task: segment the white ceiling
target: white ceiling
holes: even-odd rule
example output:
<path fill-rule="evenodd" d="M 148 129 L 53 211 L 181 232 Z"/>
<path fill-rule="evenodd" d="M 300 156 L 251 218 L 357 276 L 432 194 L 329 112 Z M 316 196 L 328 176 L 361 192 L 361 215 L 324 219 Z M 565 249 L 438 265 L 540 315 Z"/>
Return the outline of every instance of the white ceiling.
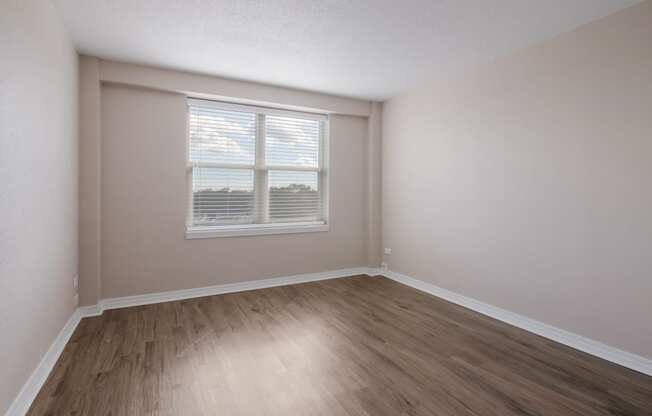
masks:
<path fill-rule="evenodd" d="M 412 87 L 421 80 L 490 59 L 572 29 L 590 21 L 639 2 L 639 0 L 292 0 L 54 0 L 80 52 L 109 59 L 217 75 L 360 98 L 383 100 Z"/>

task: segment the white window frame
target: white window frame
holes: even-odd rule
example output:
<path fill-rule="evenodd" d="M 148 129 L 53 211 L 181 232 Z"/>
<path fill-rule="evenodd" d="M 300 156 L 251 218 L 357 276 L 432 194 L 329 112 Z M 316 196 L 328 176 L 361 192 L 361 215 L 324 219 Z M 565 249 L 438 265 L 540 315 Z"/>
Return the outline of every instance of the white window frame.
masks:
<path fill-rule="evenodd" d="M 329 117 L 325 114 L 295 111 L 282 109 L 187 97 L 187 108 L 186 173 L 188 193 L 187 198 L 188 203 L 185 237 L 191 239 L 263 235 L 278 234 L 288 234 L 312 232 L 324 232 L 329 230 Z M 256 212 L 258 223 L 236 224 L 227 224 L 216 226 L 193 226 L 193 174 L 194 167 L 236 168 L 252 169 L 252 166 L 210 162 L 191 162 L 190 157 L 190 130 L 189 125 L 190 113 L 189 109 L 193 102 L 205 106 L 209 106 L 223 110 L 245 111 L 256 114 L 257 119 L 254 172 L 254 193 Z M 264 223 L 265 217 L 268 213 L 268 174 L 269 170 L 300 171 L 318 172 L 318 187 L 321 199 L 322 221 L 309 221 L 274 223 Z M 287 116 L 320 121 L 320 131 L 319 162 L 317 168 L 307 167 L 266 165 L 265 160 L 265 115 Z"/>

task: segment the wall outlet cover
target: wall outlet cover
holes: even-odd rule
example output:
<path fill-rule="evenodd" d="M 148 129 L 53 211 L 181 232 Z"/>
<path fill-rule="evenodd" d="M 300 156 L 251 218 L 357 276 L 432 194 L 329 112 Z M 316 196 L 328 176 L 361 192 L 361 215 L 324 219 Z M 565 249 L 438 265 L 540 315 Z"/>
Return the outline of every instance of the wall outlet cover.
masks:
<path fill-rule="evenodd" d="M 384 252 L 387 255 L 391 255 L 392 251 L 392 249 L 390 248 L 386 248 L 385 247 Z"/>

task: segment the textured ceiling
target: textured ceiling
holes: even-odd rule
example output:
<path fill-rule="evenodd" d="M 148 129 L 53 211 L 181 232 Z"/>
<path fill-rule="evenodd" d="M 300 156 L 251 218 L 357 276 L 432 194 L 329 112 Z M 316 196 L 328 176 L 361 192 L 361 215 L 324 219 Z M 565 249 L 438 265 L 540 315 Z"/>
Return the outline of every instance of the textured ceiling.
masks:
<path fill-rule="evenodd" d="M 465 66 L 482 62 L 572 29 L 590 21 L 639 2 L 634 0 L 276 0 L 54 0 L 80 52 L 109 59 L 145 64 L 361 98 L 383 100 L 412 87 L 420 81 L 433 76 L 449 74 Z"/>

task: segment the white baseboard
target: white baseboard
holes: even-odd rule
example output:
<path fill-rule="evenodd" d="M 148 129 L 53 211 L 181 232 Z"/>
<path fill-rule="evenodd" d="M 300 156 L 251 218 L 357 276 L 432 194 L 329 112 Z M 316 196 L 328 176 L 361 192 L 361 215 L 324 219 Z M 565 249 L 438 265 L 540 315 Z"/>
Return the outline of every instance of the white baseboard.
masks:
<path fill-rule="evenodd" d="M 231 293 L 273 287 L 303 283 L 359 275 L 369 275 L 373 269 L 366 267 L 360 267 L 323 272 L 302 274 L 228 284 L 180 290 L 162 292 L 131 296 L 103 299 L 96 305 L 80 308 L 83 317 L 101 315 L 103 311 L 113 309 L 159 303 L 164 302 Z"/>
<path fill-rule="evenodd" d="M 4 416 L 22 416 L 28 411 L 30 406 L 51 372 L 82 317 L 79 309 L 76 309 L 71 316 L 39 363 L 34 371 L 6 412 Z"/>
<path fill-rule="evenodd" d="M 101 315 L 102 313 L 98 307 L 98 305 L 93 305 L 89 306 L 82 306 L 78 308 L 78 312 L 79 311 L 82 318 L 87 317 L 92 317 Z"/>
<path fill-rule="evenodd" d="M 499 308 L 417 279 L 389 270 L 381 270 L 377 273 L 403 284 L 475 311 L 498 320 L 544 337 L 573 348 L 639 372 L 652 376 L 652 360 L 638 355 L 621 350 L 571 332 L 563 330 L 530 318 Z"/>

